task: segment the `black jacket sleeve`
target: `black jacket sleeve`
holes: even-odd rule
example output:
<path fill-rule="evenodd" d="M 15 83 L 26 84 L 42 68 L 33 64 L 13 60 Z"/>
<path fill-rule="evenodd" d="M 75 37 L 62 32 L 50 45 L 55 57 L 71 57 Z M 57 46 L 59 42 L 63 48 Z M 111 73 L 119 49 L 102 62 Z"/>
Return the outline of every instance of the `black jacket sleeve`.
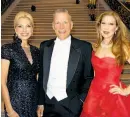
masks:
<path fill-rule="evenodd" d="M 84 46 L 83 52 L 84 56 L 83 54 L 84 64 L 84 80 L 81 90 L 82 94 L 81 92 L 80 98 L 83 102 L 87 94 L 92 80 L 94 76 L 94 73 L 91 61 L 92 53 L 92 45 L 89 43 L 88 42 L 86 46 Z"/>
<path fill-rule="evenodd" d="M 44 105 L 45 93 L 43 87 L 43 59 L 44 47 L 44 43 L 43 41 L 40 45 L 40 70 L 38 80 L 38 105 Z"/>

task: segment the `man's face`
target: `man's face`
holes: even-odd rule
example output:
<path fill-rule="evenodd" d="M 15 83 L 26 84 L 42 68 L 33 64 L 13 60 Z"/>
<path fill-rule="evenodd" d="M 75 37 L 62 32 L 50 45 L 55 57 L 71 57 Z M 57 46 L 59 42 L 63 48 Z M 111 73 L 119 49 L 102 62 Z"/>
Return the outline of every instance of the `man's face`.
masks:
<path fill-rule="evenodd" d="M 54 19 L 53 24 L 52 22 L 52 26 L 58 38 L 62 40 L 66 39 L 70 34 L 71 30 L 73 27 L 73 22 L 72 22 L 70 17 L 68 13 L 56 13 Z"/>

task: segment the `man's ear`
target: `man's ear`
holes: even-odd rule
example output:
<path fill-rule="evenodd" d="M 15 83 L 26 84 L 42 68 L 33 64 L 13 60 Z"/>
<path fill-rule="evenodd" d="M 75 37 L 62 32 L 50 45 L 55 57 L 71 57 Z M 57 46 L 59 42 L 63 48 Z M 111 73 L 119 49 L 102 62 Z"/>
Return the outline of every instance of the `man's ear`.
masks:
<path fill-rule="evenodd" d="M 52 26 L 53 30 L 55 30 L 54 27 L 54 22 L 52 22 Z"/>
<path fill-rule="evenodd" d="M 73 27 L 73 21 L 71 21 L 71 31 Z"/>

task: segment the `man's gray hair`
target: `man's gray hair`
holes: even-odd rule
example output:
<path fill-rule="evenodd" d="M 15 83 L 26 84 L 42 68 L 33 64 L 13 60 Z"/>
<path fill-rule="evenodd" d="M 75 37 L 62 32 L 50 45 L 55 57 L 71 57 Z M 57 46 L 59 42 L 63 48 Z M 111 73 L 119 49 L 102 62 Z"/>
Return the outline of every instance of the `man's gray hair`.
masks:
<path fill-rule="evenodd" d="M 61 9 L 56 9 L 53 15 L 53 19 L 54 19 L 56 14 L 59 13 L 67 13 L 69 15 L 70 19 L 71 20 L 72 20 L 71 15 L 70 15 L 68 10 L 64 8 L 59 8 Z"/>

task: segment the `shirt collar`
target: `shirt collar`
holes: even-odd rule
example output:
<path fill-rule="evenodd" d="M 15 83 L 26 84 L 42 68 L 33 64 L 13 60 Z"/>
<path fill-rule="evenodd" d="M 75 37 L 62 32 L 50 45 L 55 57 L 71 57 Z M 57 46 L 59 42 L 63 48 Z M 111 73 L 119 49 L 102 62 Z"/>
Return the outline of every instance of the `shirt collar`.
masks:
<path fill-rule="evenodd" d="M 57 37 L 55 41 L 55 43 L 64 44 L 66 43 L 67 44 L 71 42 L 71 36 L 67 37 L 66 39 L 62 40 Z"/>

